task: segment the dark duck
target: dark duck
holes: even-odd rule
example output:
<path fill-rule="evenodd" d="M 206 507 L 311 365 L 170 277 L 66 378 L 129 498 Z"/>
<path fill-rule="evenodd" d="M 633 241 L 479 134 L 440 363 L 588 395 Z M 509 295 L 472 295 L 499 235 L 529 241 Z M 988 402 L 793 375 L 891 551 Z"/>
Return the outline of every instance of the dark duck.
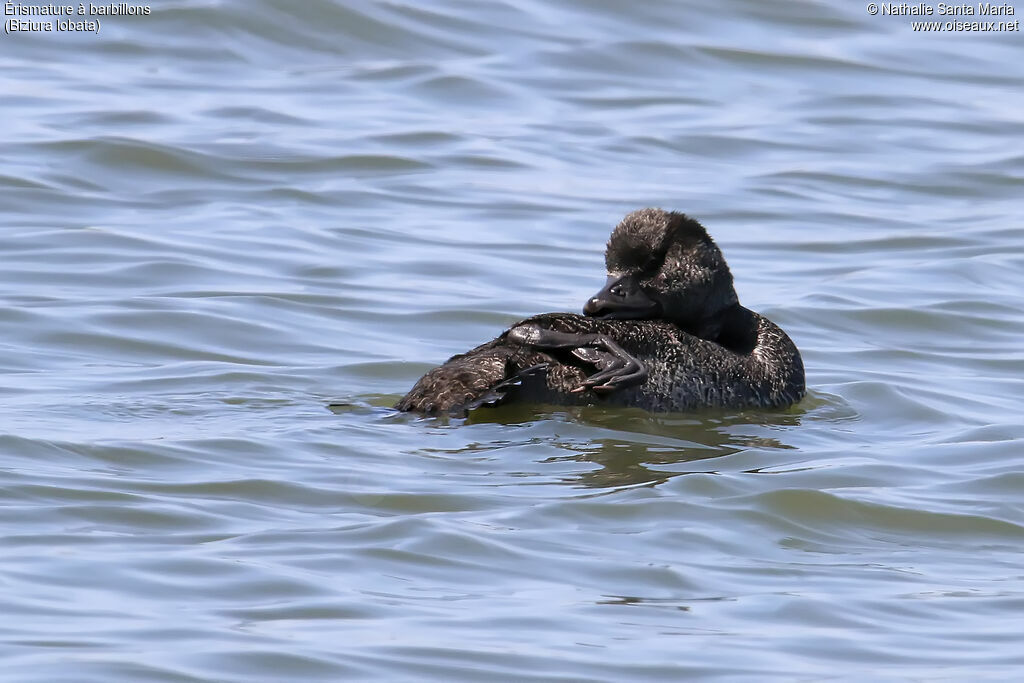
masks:
<path fill-rule="evenodd" d="M 607 284 L 583 307 L 583 315 L 550 312 L 520 321 L 497 338 L 451 359 L 424 375 L 396 406 L 397 410 L 460 416 L 477 407 L 515 401 L 564 405 L 607 404 L 637 407 L 656 412 L 678 412 L 709 408 L 782 408 L 798 402 L 805 393 L 804 369 L 798 349 L 782 329 L 764 317 L 739 305 L 731 273 L 721 252 L 700 223 L 681 213 L 647 208 L 629 213 L 614 229 L 606 247 Z"/>

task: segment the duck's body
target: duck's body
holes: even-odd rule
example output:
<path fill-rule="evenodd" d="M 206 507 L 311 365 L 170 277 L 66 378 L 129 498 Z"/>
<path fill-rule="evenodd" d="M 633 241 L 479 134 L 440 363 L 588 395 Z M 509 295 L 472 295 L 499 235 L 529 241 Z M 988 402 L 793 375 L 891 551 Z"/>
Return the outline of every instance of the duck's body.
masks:
<path fill-rule="evenodd" d="M 707 408 L 785 407 L 799 401 L 806 391 L 801 355 L 787 335 L 771 321 L 739 305 L 725 261 L 701 225 L 683 215 L 650 209 L 631 213 L 614 231 L 607 250 L 609 284 L 584 306 L 585 316 L 566 313 L 543 314 L 521 321 L 496 338 L 429 371 L 395 407 L 400 410 L 436 414 L 462 414 L 478 406 L 511 400 L 562 405 L 609 403 L 660 412 L 676 412 Z"/>
<path fill-rule="evenodd" d="M 744 309 L 757 333 L 752 348 L 734 351 L 687 333 L 665 320 L 607 320 L 566 313 L 543 314 L 521 321 L 497 338 L 466 353 L 452 357 L 445 364 L 428 372 L 395 407 L 400 410 L 426 413 L 463 414 L 476 406 L 508 400 L 559 405 L 582 405 L 598 403 L 637 407 L 656 412 L 684 412 L 708 407 L 731 408 L 777 408 L 792 405 L 804 395 L 804 371 L 797 348 L 779 327 L 760 315 Z M 648 374 L 642 383 L 599 395 L 592 388 L 575 392 L 599 366 L 575 356 L 570 349 L 542 349 L 518 342 L 509 333 L 526 325 L 559 332 L 607 335 L 627 353 L 645 365 Z"/>

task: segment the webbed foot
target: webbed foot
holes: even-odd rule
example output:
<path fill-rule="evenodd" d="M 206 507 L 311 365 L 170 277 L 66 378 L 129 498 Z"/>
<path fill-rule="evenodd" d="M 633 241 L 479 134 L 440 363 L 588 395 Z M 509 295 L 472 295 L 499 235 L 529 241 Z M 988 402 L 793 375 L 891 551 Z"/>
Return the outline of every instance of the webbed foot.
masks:
<path fill-rule="evenodd" d="M 645 365 L 627 352 L 607 335 L 567 333 L 543 329 L 536 325 L 526 324 L 511 329 L 508 333 L 508 340 L 539 348 L 556 349 L 573 348 L 572 353 L 578 358 L 597 367 L 599 371 L 590 376 L 578 387 L 572 390 L 573 394 L 582 392 L 589 388 L 599 393 L 609 392 L 640 384 L 646 379 L 648 372 Z"/>

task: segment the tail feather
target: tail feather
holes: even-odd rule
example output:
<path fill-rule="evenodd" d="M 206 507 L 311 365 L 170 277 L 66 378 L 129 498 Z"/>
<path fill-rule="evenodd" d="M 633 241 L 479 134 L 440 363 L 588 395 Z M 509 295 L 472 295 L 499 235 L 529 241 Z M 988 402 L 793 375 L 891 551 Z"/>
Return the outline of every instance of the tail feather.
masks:
<path fill-rule="evenodd" d="M 467 402 L 460 407 L 463 414 L 467 413 L 472 410 L 484 406 L 497 406 L 511 398 L 523 387 L 524 383 L 529 383 L 546 375 L 550 363 L 540 363 L 521 370 L 493 386 L 480 396 Z"/>

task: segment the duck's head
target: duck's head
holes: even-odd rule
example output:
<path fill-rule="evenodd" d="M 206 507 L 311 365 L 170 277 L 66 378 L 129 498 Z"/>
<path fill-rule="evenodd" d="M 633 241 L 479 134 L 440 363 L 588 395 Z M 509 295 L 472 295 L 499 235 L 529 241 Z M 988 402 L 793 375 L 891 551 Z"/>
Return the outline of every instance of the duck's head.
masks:
<path fill-rule="evenodd" d="M 631 212 L 614 229 L 606 247 L 607 283 L 603 289 L 586 302 L 583 311 L 586 316 L 616 319 L 665 319 L 696 335 L 711 339 L 717 333 L 718 321 L 724 312 L 738 304 L 731 274 L 721 252 L 700 223 L 684 214 L 649 208 Z"/>

